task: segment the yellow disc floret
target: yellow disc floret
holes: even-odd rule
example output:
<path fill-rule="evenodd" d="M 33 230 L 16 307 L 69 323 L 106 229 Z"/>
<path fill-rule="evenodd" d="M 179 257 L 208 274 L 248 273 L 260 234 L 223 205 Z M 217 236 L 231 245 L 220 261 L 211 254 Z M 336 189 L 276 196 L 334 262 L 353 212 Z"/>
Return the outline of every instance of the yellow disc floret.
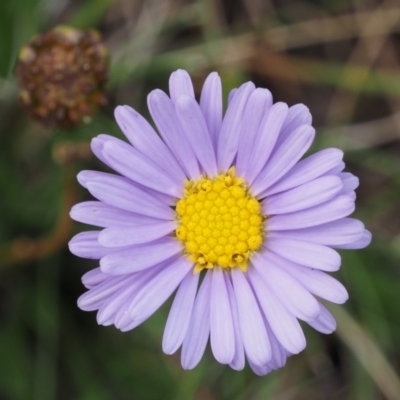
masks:
<path fill-rule="evenodd" d="M 188 259 L 195 263 L 194 273 L 220 265 L 224 269 L 237 267 L 246 272 L 248 261 L 252 253 L 261 247 L 264 234 L 263 223 L 264 219 L 260 202 L 249 194 L 248 188 L 242 179 L 235 176 L 235 170 L 233 166 L 225 174 L 221 174 L 214 178 L 203 177 L 197 181 L 186 181 L 184 195 L 176 204 L 176 210 L 178 225 L 176 232 L 177 239 L 183 242 Z"/>

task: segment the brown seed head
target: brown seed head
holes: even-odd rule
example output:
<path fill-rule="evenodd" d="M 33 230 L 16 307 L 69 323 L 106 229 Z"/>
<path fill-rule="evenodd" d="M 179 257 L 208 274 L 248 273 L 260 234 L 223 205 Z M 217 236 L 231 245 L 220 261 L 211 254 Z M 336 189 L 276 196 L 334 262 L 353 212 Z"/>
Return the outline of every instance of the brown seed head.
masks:
<path fill-rule="evenodd" d="M 16 73 L 20 91 L 20 102 L 30 115 L 47 127 L 57 127 L 67 129 L 88 121 L 98 108 L 107 102 L 104 91 L 108 73 L 108 52 L 101 40 L 100 34 L 93 30 L 80 30 L 66 26 L 60 26 L 35 37 L 21 49 L 16 68 Z"/>

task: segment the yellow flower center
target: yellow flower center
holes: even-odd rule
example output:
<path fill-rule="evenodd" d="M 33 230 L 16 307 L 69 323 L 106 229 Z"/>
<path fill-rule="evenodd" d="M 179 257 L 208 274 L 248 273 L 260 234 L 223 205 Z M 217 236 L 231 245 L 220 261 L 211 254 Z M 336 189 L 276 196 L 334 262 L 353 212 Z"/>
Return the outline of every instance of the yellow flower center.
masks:
<path fill-rule="evenodd" d="M 195 263 L 194 273 L 217 266 L 224 268 L 231 268 L 238 267 L 246 272 L 247 264 L 252 252 L 259 249 L 262 243 L 264 234 L 263 225 L 264 218 L 261 212 L 261 203 L 249 194 L 248 188 L 242 179 L 235 176 L 235 170 L 233 166 L 225 174 L 221 174 L 214 178 L 203 177 L 197 181 L 187 181 L 185 185 L 184 197 L 179 200 L 176 205 L 176 212 L 179 225 L 176 231 L 176 237 L 183 242 L 188 258 Z"/>

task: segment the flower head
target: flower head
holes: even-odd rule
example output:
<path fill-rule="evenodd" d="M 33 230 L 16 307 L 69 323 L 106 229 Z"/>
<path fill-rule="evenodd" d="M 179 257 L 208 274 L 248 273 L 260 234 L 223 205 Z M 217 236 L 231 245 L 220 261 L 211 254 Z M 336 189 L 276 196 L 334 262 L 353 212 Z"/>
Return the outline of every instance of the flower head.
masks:
<path fill-rule="evenodd" d="M 96 111 L 98 107 L 106 103 L 104 88 L 107 80 L 108 60 L 108 53 L 98 33 L 93 30 L 82 31 L 68 26 L 59 26 L 51 30 L 35 37 L 21 49 L 16 68 L 16 73 L 20 89 L 20 101 L 23 107 L 37 120 L 47 127 L 70 128 L 88 120 Z"/>
<path fill-rule="evenodd" d="M 98 158 L 120 175 L 85 170 L 78 175 L 79 182 L 98 200 L 77 204 L 71 211 L 71 218 L 103 229 L 78 234 L 70 242 L 70 250 L 78 256 L 100 260 L 100 266 L 84 275 L 83 282 L 88 290 L 77 302 L 84 311 L 97 310 L 98 324 L 113 325 L 123 331 L 131 330 L 147 319 L 177 290 L 164 331 L 163 349 L 168 355 L 181 348 L 182 366 L 187 369 L 194 368 L 203 356 L 209 337 L 213 354 L 218 361 L 240 371 L 244 367 L 246 358 L 255 373 L 263 375 L 284 365 L 287 357 L 304 349 L 306 341 L 298 320 L 303 320 L 320 332 L 331 333 L 336 327 L 335 320 L 319 299 L 343 304 L 348 296 L 344 286 L 326 273 L 339 269 L 341 260 L 334 248 L 362 248 L 369 244 L 371 236 L 360 221 L 346 217 L 353 212 L 358 178 L 343 171 L 342 151 L 335 149 L 326 149 L 302 159 L 314 139 L 309 110 L 301 104 L 290 107 L 283 103 L 273 103 L 271 93 L 249 82 L 231 92 L 227 111 L 223 117 L 220 79 L 217 73 L 210 74 L 204 83 L 199 104 L 195 99 L 190 76 L 180 69 L 170 76 L 170 96 L 157 89 L 148 96 L 149 109 L 160 135 L 135 111 L 127 106 L 118 107 L 115 113 L 117 122 L 131 144 L 107 135 L 100 135 L 92 140 L 92 150 Z"/>

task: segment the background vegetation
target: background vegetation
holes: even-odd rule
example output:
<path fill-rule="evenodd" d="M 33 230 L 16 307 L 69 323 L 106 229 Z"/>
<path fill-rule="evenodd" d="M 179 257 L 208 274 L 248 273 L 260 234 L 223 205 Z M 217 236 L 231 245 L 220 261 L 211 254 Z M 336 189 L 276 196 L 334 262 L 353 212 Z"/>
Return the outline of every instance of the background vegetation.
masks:
<path fill-rule="evenodd" d="M 11 400 L 196 399 L 271 399 L 278 400 L 301 399 L 399 399 L 400 339 L 400 222 L 400 3 L 395 0 L 107 0 L 9 0 L 0 2 L 0 400 Z M 76 299 L 84 290 L 79 277 L 97 263 L 73 257 L 66 248 L 71 235 L 86 228 L 69 220 L 68 212 L 72 204 L 90 197 L 78 185 L 74 177 L 79 170 L 105 168 L 87 152 L 90 139 L 101 132 L 122 136 L 113 120 L 113 108 L 119 104 L 128 104 L 147 116 L 146 95 L 153 88 L 167 89 L 168 75 L 177 68 L 185 68 L 191 73 L 198 94 L 207 72 L 217 70 L 222 77 L 225 93 L 248 79 L 272 91 L 276 100 L 294 104 L 300 102 L 311 108 L 318 134 L 313 150 L 334 146 L 344 149 L 348 170 L 360 176 L 356 214 L 373 233 L 373 243 L 365 251 L 343 252 L 343 266 L 337 276 L 348 288 L 350 299 L 346 306 L 330 307 L 338 321 L 338 331 L 334 335 L 324 336 L 307 329 L 308 346 L 305 352 L 290 359 L 286 367 L 263 378 L 257 377 L 248 369 L 238 373 L 218 364 L 208 350 L 200 365 L 190 372 L 181 370 L 179 356 L 165 356 L 161 350 L 161 339 L 169 304 L 133 332 L 122 333 L 111 327 L 97 327 L 94 313 L 84 313 L 76 308 Z M 109 49 L 111 60 L 108 94 L 109 104 L 86 125 L 70 131 L 48 130 L 29 119 L 18 105 L 18 90 L 13 72 L 18 51 L 32 36 L 60 24 L 99 29 Z"/>

